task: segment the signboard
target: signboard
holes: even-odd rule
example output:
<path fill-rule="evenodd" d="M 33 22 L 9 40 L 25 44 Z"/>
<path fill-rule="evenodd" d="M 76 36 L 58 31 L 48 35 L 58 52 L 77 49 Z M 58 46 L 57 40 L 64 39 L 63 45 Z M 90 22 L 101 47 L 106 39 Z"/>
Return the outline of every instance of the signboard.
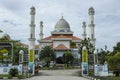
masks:
<path fill-rule="evenodd" d="M 33 73 L 34 65 L 34 63 L 33 62 L 29 62 L 28 66 L 29 64 L 29 73 Z"/>
<path fill-rule="evenodd" d="M 82 66 L 82 75 L 88 75 L 88 63 L 84 63 L 83 61 Z"/>
<path fill-rule="evenodd" d="M 12 44 L 7 42 L 0 42 L 0 48 L 12 48 Z"/>
<path fill-rule="evenodd" d="M 30 50 L 29 57 L 29 62 L 34 62 L 34 50 Z"/>
<path fill-rule="evenodd" d="M 98 76 L 98 71 L 99 73 L 98 69 L 98 65 L 94 65 L 94 75 L 97 76 Z"/>
<path fill-rule="evenodd" d="M 0 62 L 8 65 L 9 62 L 10 64 L 10 60 L 12 63 L 13 55 L 13 44 L 9 42 L 0 42 L 0 53 L 1 51 L 0 58 Z M 11 56 L 11 57 L 10 58 L 10 56 Z"/>

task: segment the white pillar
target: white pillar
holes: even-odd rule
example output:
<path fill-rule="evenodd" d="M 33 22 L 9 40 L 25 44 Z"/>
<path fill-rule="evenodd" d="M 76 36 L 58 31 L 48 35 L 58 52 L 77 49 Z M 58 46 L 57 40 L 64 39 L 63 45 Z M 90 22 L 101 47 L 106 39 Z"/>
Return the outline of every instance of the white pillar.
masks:
<path fill-rule="evenodd" d="M 83 34 L 82 35 L 84 41 L 86 37 L 86 22 L 81 23 L 84 24 L 82 26 L 83 30 Z"/>
<path fill-rule="evenodd" d="M 89 38 L 90 36 L 90 40 L 94 47 L 95 47 L 95 39 L 94 26 L 95 28 L 94 19 L 94 12 L 95 14 L 93 7 L 90 7 L 89 10 L 89 21 L 90 33 Z"/>
<path fill-rule="evenodd" d="M 84 76 L 88 75 L 88 52 L 86 46 L 83 46 L 82 51 L 82 76 Z"/>
<path fill-rule="evenodd" d="M 40 37 L 40 40 L 43 39 L 43 21 L 41 21 L 40 24 L 40 35 L 39 33 Z"/>

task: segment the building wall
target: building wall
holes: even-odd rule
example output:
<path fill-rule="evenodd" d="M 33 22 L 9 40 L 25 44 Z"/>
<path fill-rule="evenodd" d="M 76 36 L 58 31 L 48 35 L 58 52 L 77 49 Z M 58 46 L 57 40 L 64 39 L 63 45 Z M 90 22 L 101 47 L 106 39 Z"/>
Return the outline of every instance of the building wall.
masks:
<path fill-rule="evenodd" d="M 61 57 L 62 57 L 65 51 L 56 51 L 56 58 Z"/>

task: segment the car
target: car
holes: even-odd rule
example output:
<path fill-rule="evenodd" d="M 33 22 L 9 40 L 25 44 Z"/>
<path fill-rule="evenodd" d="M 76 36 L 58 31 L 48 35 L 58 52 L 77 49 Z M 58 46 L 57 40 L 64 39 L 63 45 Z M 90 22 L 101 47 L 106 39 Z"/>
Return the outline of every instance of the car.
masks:
<path fill-rule="evenodd" d="M 44 66 L 41 64 L 39 64 L 39 68 L 42 68 Z"/>
<path fill-rule="evenodd" d="M 47 63 L 43 61 L 42 60 L 39 64 L 39 66 L 40 68 L 45 67 Z"/>

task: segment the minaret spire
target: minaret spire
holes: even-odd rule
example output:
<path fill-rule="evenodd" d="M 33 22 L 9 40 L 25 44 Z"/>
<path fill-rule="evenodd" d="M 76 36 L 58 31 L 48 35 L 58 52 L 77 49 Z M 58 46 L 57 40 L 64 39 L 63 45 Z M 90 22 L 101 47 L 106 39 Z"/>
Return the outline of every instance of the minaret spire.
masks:
<path fill-rule="evenodd" d="M 86 33 L 86 22 L 85 21 L 81 24 L 84 24 L 82 25 L 83 31 L 83 35 L 82 33 L 83 39 L 84 41 L 85 39 L 87 34 Z"/>
<path fill-rule="evenodd" d="M 95 40 L 94 27 L 95 27 L 94 20 L 94 14 L 95 12 L 93 7 L 90 7 L 89 10 L 88 15 L 89 13 L 89 21 L 90 33 L 90 37 L 89 35 L 90 39 L 90 40 L 94 47 L 95 47 Z"/>
<path fill-rule="evenodd" d="M 30 30 L 30 37 L 31 39 L 35 39 L 35 8 L 33 7 L 31 7 L 31 12 L 30 13 L 31 17 Z"/>
<path fill-rule="evenodd" d="M 43 39 L 43 21 L 41 21 L 40 24 L 40 35 L 39 33 L 40 37 L 40 40 Z"/>
<path fill-rule="evenodd" d="M 61 19 L 64 19 L 63 14 L 62 12 L 62 16 Z"/>

